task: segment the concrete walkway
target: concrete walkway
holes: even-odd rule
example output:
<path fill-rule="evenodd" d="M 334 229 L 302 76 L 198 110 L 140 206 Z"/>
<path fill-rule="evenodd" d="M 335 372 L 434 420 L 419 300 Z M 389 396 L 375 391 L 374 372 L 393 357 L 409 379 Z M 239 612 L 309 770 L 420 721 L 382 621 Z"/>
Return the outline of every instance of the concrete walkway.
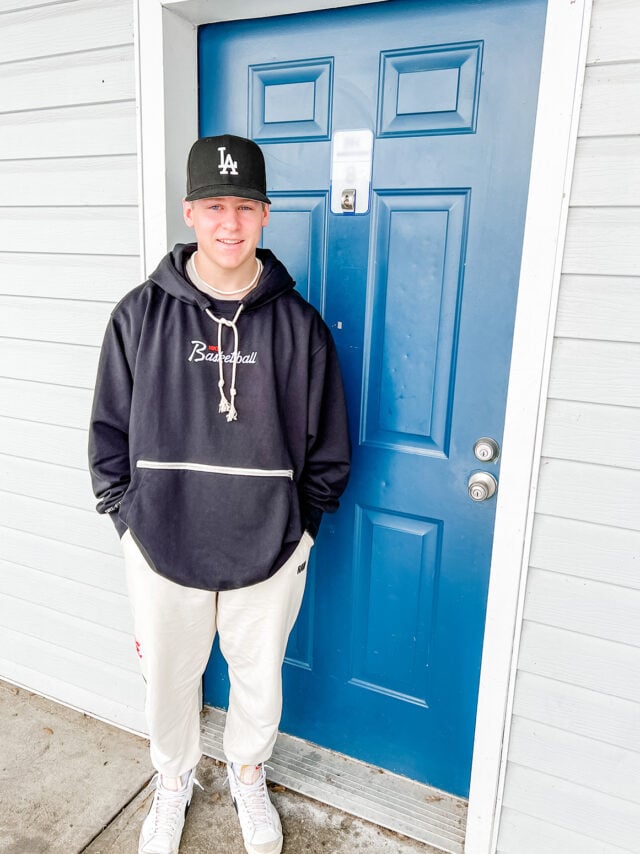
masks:
<path fill-rule="evenodd" d="M 139 828 L 151 802 L 153 770 L 148 760 L 147 741 L 31 693 L 0 681 L 0 853 L 14 854 L 136 854 Z M 285 840 L 283 854 L 349 854 L 367 852 L 386 854 L 439 854 L 429 846 L 408 839 L 274 785 L 270 794 L 282 817 Z M 225 766 L 205 757 L 198 767 L 198 777 L 205 791 L 196 788 L 183 835 L 180 854 L 243 854 L 244 849 L 236 817 L 225 783 Z"/>

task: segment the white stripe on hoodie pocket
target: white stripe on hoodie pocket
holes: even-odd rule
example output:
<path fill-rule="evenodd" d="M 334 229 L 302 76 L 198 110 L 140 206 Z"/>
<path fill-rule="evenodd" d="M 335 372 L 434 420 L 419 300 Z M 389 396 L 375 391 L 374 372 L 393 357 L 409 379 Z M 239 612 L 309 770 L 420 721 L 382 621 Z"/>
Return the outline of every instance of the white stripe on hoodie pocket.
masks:
<path fill-rule="evenodd" d="M 283 477 L 293 480 L 293 470 L 277 469 L 262 469 L 226 466 L 220 466 L 189 462 L 166 462 L 146 460 L 138 460 L 136 464 L 137 468 L 161 470 L 183 470 L 210 473 L 254 477 Z"/>

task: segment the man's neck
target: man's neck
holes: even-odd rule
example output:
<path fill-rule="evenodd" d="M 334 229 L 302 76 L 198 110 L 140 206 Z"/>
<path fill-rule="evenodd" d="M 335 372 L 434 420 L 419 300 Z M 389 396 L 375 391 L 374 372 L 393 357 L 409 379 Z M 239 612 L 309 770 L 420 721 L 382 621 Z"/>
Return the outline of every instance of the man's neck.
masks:
<path fill-rule="evenodd" d="M 208 263 L 208 259 L 196 251 L 192 259 L 198 276 L 208 285 L 220 293 L 223 299 L 225 292 L 231 298 L 237 298 L 239 290 L 244 290 L 246 286 L 253 282 L 258 269 L 255 255 L 246 261 L 241 267 L 230 270 L 226 270 Z"/>

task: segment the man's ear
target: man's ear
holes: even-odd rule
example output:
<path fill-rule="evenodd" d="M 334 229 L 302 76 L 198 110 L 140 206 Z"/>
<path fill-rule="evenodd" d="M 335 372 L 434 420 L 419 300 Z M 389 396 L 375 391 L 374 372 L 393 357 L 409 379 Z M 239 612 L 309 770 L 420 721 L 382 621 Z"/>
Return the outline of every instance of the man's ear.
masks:
<path fill-rule="evenodd" d="M 193 228 L 193 212 L 192 203 L 187 201 L 184 199 L 182 200 L 183 210 L 183 216 L 185 223 L 188 227 Z"/>
<path fill-rule="evenodd" d="M 269 220 L 270 212 L 270 205 L 263 203 L 263 210 L 262 227 L 264 227 L 268 224 Z"/>

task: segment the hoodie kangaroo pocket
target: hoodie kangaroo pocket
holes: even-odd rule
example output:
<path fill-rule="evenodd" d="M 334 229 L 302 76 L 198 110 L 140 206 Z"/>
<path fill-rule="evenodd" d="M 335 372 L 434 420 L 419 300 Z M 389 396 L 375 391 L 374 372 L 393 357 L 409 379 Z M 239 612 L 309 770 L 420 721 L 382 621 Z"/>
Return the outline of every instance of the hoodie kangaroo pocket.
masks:
<path fill-rule="evenodd" d="M 300 535 L 299 509 L 292 470 L 268 470 L 186 463 L 169 463 L 141 460 L 137 467 L 145 471 L 134 500 L 127 509 L 126 522 L 147 554 L 154 568 L 161 574 L 184 585 L 214 590 L 232 589 L 249 585 L 265 579 L 286 544 L 297 541 Z"/>

